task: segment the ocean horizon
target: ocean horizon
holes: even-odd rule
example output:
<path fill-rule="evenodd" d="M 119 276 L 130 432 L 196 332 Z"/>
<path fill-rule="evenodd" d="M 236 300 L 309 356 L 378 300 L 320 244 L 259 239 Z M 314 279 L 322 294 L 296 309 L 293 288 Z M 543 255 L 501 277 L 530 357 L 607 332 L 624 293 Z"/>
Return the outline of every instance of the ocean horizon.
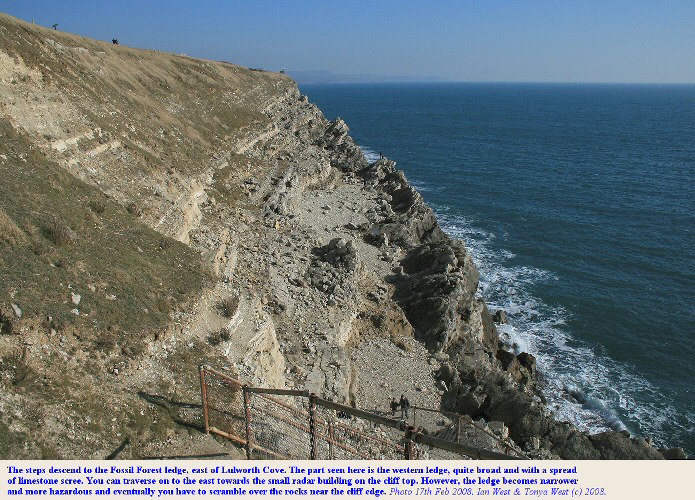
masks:
<path fill-rule="evenodd" d="M 537 356 L 543 391 L 558 420 L 569 420 L 586 431 L 621 430 L 653 439 L 661 447 L 680 446 L 695 455 L 695 368 L 691 362 L 695 353 L 695 208 L 695 84 L 508 83 L 300 84 L 300 88 L 330 119 L 341 116 L 370 161 L 382 154 L 394 160 L 433 208 L 445 232 L 466 242 L 482 275 L 479 290 L 492 311 L 503 309 L 511 322 L 498 330 L 517 352 L 526 351 Z"/>

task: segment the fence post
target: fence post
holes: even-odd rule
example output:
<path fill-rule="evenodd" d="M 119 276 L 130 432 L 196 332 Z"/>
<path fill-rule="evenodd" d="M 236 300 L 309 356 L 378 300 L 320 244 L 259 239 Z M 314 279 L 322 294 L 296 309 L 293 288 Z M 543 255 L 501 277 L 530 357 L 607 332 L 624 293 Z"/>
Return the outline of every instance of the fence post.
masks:
<path fill-rule="evenodd" d="M 251 424 L 250 403 L 250 399 L 248 389 L 248 385 L 244 385 L 242 388 L 243 396 L 245 419 L 246 445 L 246 452 L 248 460 L 252 460 L 251 431 Z"/>
<path fill-rule="evenodd" d="M 209 427 L 209 415 L 208 410 L 207 391 L 205 379 L 205 365 L 200 365 L 199 367 L 201 390 L 201 394 L 203 415 L 205 432 L 207 435 L 210 432 Z"/>
<path fill-rule="evenodd" d="M 310 460 L 317 460 L 317 440 L 316 411 L 316 395 L 312 393 L 309 396 L 309 416 L 310 438 Z"/>
<path fill-rule="evenodd" d="M 329 420 L 328 425 L 328 433 L 329 441 L 328 439 L 329 455 L 329 460 L 334 460 L 334 431 L 333 422 Z"/>
<path fill-rule="evenodd" d="M 414 443 L 412 439 L 412 436 L 414 428 L 412 426 L 408 426 L 405 430 L 405 434 L 404 459 L 407 460 L 412 460 L 416 459 L 414 452 Z"/>
<path fill-rule="evenodd" d="M 460 443 L 462 442 L 462 424 L 463 416 L 459 416 L 457 420 L 457 442 Z"/>

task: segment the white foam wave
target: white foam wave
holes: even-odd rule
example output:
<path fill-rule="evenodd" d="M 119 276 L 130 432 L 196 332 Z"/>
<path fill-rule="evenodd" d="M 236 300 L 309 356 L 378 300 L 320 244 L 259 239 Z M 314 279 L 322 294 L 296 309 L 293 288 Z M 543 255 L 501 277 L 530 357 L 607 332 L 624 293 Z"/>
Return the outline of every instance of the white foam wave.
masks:
<path fill-rule="evenodd" d="M 432 204 L 442 229 L 451 236 L 462 239 L 470 250 L 480 273 L 479 295 L 484 297 L 491 310 L 502 309 L 507 313 L 510 324 L 497 327 L 502 339 L 507 341 L 516 353 L 527 352 L 535 354 L 541 378 L 539 382 L 548 401 L 548 407 L 559 421 L 570 421 L 579 428 L 594 433 L 609 430 L 622 430 L 650 436 L 657 444 L 664 445 L 672 441 L 674 427 L 682 435 L 695 434 L 695 415 L 680 415 L 649 382 L 627 366 L 621 365 L 574 338 L 564 329 L 571 313 L 561 307 L 547 304 L 530 293 L 533 285 L 559 280 L 558 276 L 546 270 L 529 266 L 514 265 L 515 254 L 495 244 L 497 239 L 506 240 L 507 234 L 499 235 L 483 230 L 448 206 Z M 360 146 L 370 164 L 380 158 L 380 154 L 365 146 Z M 436 186 L 419 182 L 410 182 L 421 192 L 437 190 Z"/>
<path fill-rule="evenodd" d="M 377 152 L 365 146 L 359 146 L 365 156 L 366 159 L 370 164 L 380 159 L 380 154 Z"/>
<path fill-rule="evenodd" d="M 433 187 L 423 182 L 414 181 L 410 181 L 410 183 L 417 191 L 422 192 L 429 192 L 437 190 Z"/>
<path fill-rule="evenodd" d="M 366 146 L 359 146 L 363 153 L 366 159 L 370 164 L 380 159 L 381 158 L 381 154 Z M 434 190 L 432 187 L 423 182 L 411 181 L 410 180 L 410 184 L 414 187 L 420 192 L 426 192 Z"/>
<path fill-rule="evenodd" d="M 534 354 L 542 377 L 540 384 L 552 410 L 559 421 L 570 421 L 582 429 L 593 433 L 608 430 L 627 430 L 632 433 L 649 435 L 658 443 L 665 444 L 673 439 L 667 426 L 674 426 L 678 416 L 674 408 L 657 395 L 657 389 L 628 366 L 620 364 L 574 338 L 564 327 L 571 314 L 562 307 L 546 304 L 531 293 L 532 285 L 558 280 L 554 273 L 534 267 L 515 265 L 513 253 L 499 248 L 495 243 L 497 236 L 474 225 L 471 221 L 454 213 L 450 207 L 433 206 L 443 230 L 452 236 L 462 239 L 470 250 L 480 273 L 479 294 L 485 298 L 490 310 L 502 309 L 507 313 L 510 323 L 499 328 L 501 339 L 506 339 L 517 353 L 524 351 Z M 695 425 L 695 418 L 687 416 L 682 430 L 686 432 Z"/>

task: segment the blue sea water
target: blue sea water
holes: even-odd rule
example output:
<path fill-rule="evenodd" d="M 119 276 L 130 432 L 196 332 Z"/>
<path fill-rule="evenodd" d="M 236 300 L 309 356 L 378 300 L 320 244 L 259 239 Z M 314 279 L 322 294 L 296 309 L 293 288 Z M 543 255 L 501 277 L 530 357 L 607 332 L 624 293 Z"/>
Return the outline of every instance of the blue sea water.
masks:
<path fill-rule="evenodd" d="M 521 349 L 536 354 L 543 377 L 544 390 L 557 417 L 589 430 L 626 429 L 633 434 L 652 437 L 659 446 L 682 446 L 695 455 L 695 86 L 530 84 L 369 84 L 361 85 L 304 85 L 300 87 L 328 118 L 341 117 L 348 123 L 353 137 L 372 160 L 381 152 L 396 162 L 435 210 L 445 231 L 466 241 L 482 274 L 480 292 L 492 308 L 506 310 L 512 323 L 501 330 Z"/>

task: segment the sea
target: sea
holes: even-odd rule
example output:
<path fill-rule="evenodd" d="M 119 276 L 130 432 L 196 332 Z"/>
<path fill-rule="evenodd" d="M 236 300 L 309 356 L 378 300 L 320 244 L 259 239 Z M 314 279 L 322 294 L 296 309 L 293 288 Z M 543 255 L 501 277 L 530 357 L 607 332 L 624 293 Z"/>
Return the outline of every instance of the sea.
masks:
<path fill-rule="evenodd" d="M 370 162 L 384 155 L 393 160 L 436 212 L 442 228 L 450 235 L 463 240 L 472 253 L 481 275 L 479 291 L 493 311 L 501 309 L 507 312 L 510 323 L 499 330 L 518 350 L 536 355 L 543 389 L 555 416 L 588 431 L 627 430 L 633 435 L 652 438 L 657 446 L 683 447 L 690 456 L 695 453 L 695 85 L 429 83 L 425 84 L 344 84 L 300 85 L 300 90 L 330 118 L 343 117 Z"/>

